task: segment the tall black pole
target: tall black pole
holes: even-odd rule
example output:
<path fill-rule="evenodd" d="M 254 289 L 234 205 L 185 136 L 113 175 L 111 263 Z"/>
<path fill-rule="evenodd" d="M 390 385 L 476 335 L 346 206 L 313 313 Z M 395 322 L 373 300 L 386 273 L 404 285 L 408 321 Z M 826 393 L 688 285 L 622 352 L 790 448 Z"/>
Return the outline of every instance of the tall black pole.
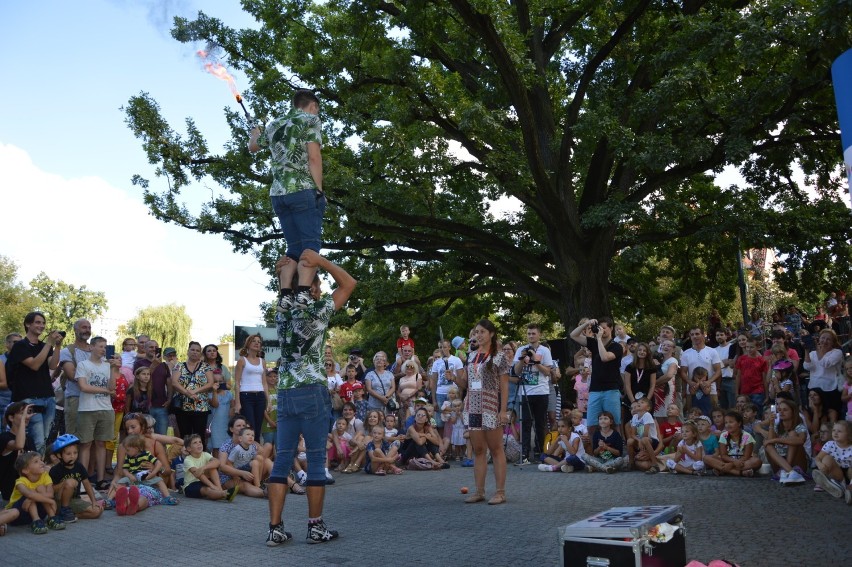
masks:
<path fill-rule="evenodd" d="M 747 325 L 750 319 L 747 306 L 747 288 L 744 273 L 742 255 L 742 251 L 740 245 L 739 238 L 735 236 L 735 240 L 737 255 L 737 262 L 738 280 L 743 318 L 743 324 Z"/>

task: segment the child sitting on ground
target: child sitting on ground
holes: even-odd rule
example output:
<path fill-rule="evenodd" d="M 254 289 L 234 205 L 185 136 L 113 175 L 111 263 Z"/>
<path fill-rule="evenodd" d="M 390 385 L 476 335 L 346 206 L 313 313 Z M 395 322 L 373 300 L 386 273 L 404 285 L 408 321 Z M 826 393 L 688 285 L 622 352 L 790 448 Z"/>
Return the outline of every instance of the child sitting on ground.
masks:
<path fill-rule="evenodd" d="M 170 490 L 182 492 L 185 483 L 184 466 L 184 459 L 188 453 L 186 447 L 181 445 L 173 444 L 168 447 L 167 452 L 167 458 L 170 464 L 173 473 L 170 478 L 169 486 Z"/>
<path fill-rule="evenodd" d="M 55 498 L 59 506 L 58 514 L 65 524 L 76 522 L 77 518 L 90 519 L 95 519 L 101 516 L 103 510 L 96 497 L 86 469 L 78 461 L 78 449 L 79 439 L 75 436 L 66 434 L 61 436 L 53 443 L 52 450 L 60 461 L 52 467 L 49 472 L 52 481 Z M 85 490 L 88 500 L 79 497 L 81 487 Z"/>
<path fill-rule="evenodd" d="M 348 424 L 346 418 L 341 417 L 336 420 L 334 428 L 328 437 L 327 449 L 329 462 L 338 462 L 337 472 L 343 472 L 349 467 L 351 450 L 349 443 L 353 436 L 347 431 Z M 303 477 L 306 479 L 306 472 Z"/>
<path fill-rule="evenodd" d="M 711 430 L 711 420 L 706 416 L 701 416 L 696 422 L 698 433 L 698 438 L 702 443 L 704 450 L 704 455 L 713 455 L 718 452 L 719 442 L 719 438 Z"/>
<path fill-rule="evenodd" d="M 752 477 L 762 464 L 760 458 L 754 455 L 755 442 L 753 437 L 747 432 L 742 429 L 742 416 L 738 411 L 731 410 L 725 413 L 725 430 L 719 438 L 719 453 L 712 455 L 705 455 L 704 460 L 705 465 L 712 470 L 717 476 L 726 475 Z"/>
<path fill-rule="evenodd" d="M 186 443 L 189 453 L 184 459 L 184 478 L 185 482 L 184 493 L 187 498 L 203 498 L 213 500 L 227 499 L 229 503 L 233 501 L 239 489 L 238 483 L 226 491 L 222 487 L 218 470 L 220 462 L 209 453 L 203 451 L 203 444 L 200 436 L 195 434 L 188 437 Z"/>
<path fill-rule="evenodd" d="M 817 469 L 812 472 L 814 480 L 820 488 L 837 498 L 845 497 L 846 504 L 852 504 L 852 421 L 838 421 L 832 425 L 832 440 L 826 442 L 822 449 L 815 458 Z"/>
<path fill-rule="evenodd" d="M 143 484 L 157 488 L 163 497 L 161 503 L 168 505 L 174 505 L 178 503 L 177 499 L 170 496 L 168 488 L 162 478 L 156 475 L 163 469 L 163 464 L 146 449 L 145 437 L 139 435 L 129 435 L 122 443 L 125 450 L 125 455 L 122 465 L 121 478 L 115 482 L 119 484 Z M 145 467 L 146 462 L 150 467 Z"/>
<path fill-rule="evenodd" d="M 657 455 L 663 449 L 660 444 L 656 422 L 650 412 L 650 404 L 648 398 L 642 398 L 634 402 L 631 406 L 632 418 L 630 423 L 634 431 L 627 440 L 627 446 L 628 456 L 634 469 L 650 472 L 659 472 L 655 466 Z"/>
<path fill-rule="evenodd" d="M 267 471 L 264 470 L 264 459 L 262 455 L 259 455 L 259 446 L 254 440 L 254 430 L 249 427 L 243 427 L 238 434 L 238 443 L 231 448 L 227 456 L 228 465 L 238 470 L 251 473 L 250 483 L 257 488 L 261 488 L 261 481 Z"/>
<path fill-rule="evenodd" d="M 599 416 L 598 427 L 595 431 L 592 440 L 593 454 L 586 453 L 582 458 L 584 463 L 588 466 L 587 470 L 591 472 L 597 470 L 612 474 L 622 467 L 625 460 L 622 455 L 624 443 L 620 434 L 613 429 L 614 417 L 609 411 L 602 411 Z"/>
<path fill-rule="evenodd" d="M 398 453 L 397 447 L 391 445 L 384 437 L 385 431 L 384 427 L 380 425 L 376 425 L 372 427 L 371 436 L 371 441 L 366 445 L 367 463 L 365 467 L 366 472 L 381 476 L 388 474 L 402 474 L 403 471 L 395 465 Z"/>
<path fill-rule="evenodd" d="M 689 420 L 696 421 L 700 416 L 704 415 L 701 409 L 697 407 L 693 407 L 688 409 L 686 413 L 686 419 Z"/>
<path fill-rule="evenodd" d="M 710 430 L 717 439 L 721 434 L 724 430 L 724 410 L 720 408 L 714 408 L 711 413 L 711 425 Z"/>
<path fill-rule="evenodd" d="M 23 525 L 30 524 L 33 533 L 39 535 L 47 533 L 48 529 L 57 530 L 65 529 L 65 524 L 57 514 L 57 507 L 54 497 L 53 484 L 51 478 L 41 457 L 37 452 L 29 451 L 18 456 L 15 463 L 15 467 L 20 476 L 15 483 L 11 498 L 6 508 L 10 510 L 17 510 L 18 515 L 15 519 L 9 518 L 11 525 Z"/>
<path fill-rule="evenodd" d="M 659 463 L 674 474 L 678 473 L 694 475 L 699 475 L 704 468 L 703 457 L 704 455 L 703 446 L 698 436 L 699 435 L 696 423 L 688 420 L 683 426 L 683 439 L 678 443 L 677 448 L 674 454 L 670 456 L 664 455 L 659 456 Z"/>
<path fill-rule="evenodd" d="M 558 419 L 557 424 L 558 437 L 546 448 L 546 453 L 541 456 L 543 462 L 538 467 L 539 471 L 550 472 L 564 472 L 569 473 L 575 470 L 583 470 L 585 465 L 582 459 L 585 452 L 580 436 L 574 431 L 571 423 L 564 419 Z"/>
<path fill-rule="evenodd" d="M 670 404 L 667 408 L 667 418 L 659 423 L 659 430 L 663 447 L 662 452 L 663 455 L 673 454 L 682 438 L 682 423 L 680 420 L 680 408 L 675 404 Z"/>
<path fill-rule="evenodd" d="M 586 453 L 590 451 L 592 447 L 590 438 L 588 433 L 588 429 L 584 421 L 583 412 L 576 408 L 570 410 L 570 418 L 573 430 L 576 433 L 580 436 L 584 449 Z"/>

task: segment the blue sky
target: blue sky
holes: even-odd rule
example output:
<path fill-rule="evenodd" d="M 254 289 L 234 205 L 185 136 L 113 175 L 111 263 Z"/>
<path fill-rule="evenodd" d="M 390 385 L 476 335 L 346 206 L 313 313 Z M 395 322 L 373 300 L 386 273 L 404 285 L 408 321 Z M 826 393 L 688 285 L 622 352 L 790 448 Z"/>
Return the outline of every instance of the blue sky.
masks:
<path fill-rule="evenodd" d="M 168 35 L 172 15 L 194 16 L 202 4 L 205 12 L 237 28 L 254 25 L 235 0 L 208 2 L 175 1 L 85 0 L 78 2 L 32 0 L 0 3 L 0 49 L 3 54 L 0 96 L 0 191 L 5 215 L 0 227 L 0 252 L 18 264 L 20 279 L 26 282 L 42 270 L 51 277 L 106 292 L 110 312 L 96 327 L 107 333 L 144 306 L 174 303 L 185 305 L 194 322 L 194 338 L 206 344 L 231 331 L 233 321 L 256 322 L 261 317 L 258 305 L 272 295 L 264 289 L 269 277 L 251 257 L 235 254 L 221 238 L 192 232 L 156 221 L 142 204 L 141 190 L 130 183 L 131 176 L 139 172 L 160 190 L 166 181 L 155 179 L 139 143 L 126 126 L 120 108 L 132 96 L 146 90 L 160 103 L 164 117 L 180 131 L 185 117 L 193 116 L 214 152 L 230 136 L 221 110 L 234 102 L 225 84 L 204 72 L 194 53 L 198 46 L 180 44 Z M 191 207 L 209 194 L 209 189 L 197 185 L 181 193 Z"/>

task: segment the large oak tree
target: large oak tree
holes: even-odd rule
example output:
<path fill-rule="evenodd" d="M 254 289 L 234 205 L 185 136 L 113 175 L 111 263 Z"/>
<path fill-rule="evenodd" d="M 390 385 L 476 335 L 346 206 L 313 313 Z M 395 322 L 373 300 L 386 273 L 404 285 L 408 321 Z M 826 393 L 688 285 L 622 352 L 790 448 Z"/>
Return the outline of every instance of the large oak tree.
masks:
<path fill-rule="evenodd" d="M 215 47 L 228 65 L 245 73 L 252 83 L 245 98 L 261 121 L 283 110 L 294 87 L 314 88 L 321 97 L 326 130 L 326 182 L 332 201 L 324 231 L 325 248 L 336 252 L 362 284 L 355 306 L 410 305 L 468 297 L 489 297 L 497 308 L 550 311 L 570 326 L 583 314 L 663 309 L 674 290 L 703 297 L 723 279 L 728 290 L 737 252 L 734 236 L 747 247 L 772 246 L 785 255 L 785 283 L 811 293 L 826 284 L 845 284 L 849 274 L 848 211 L 837 195 L 841 186 L 840 147 L 829 69 L 832 60 L 851 45 L 850 2 L 816 1 L 487 0 L 325 1 L 244 0 L 243 5 L 259 21 L 256 29 L 235 30 L 201 12 L 195 20 L 176 19 L 172 35 L 181 42 L 205 42 Z M 136 176 L 156 217 L 196 230 L 223 235 L 237 251 L 254 253 L 270 268 L 282 245 L 282 234 L 267 199 L 268 166 L 245 151 L 248 125 L 240 114 L 225 110 L 234 138 L 223 150 L 212 151 L 190 118 L 181 134 L 165 122 L 153 97 L 143 92 L 126 105 L 128 123 L 169 185 L 164 189 Z M 195 211 L 181 202 L 181 188 L 206 178 L 221 184 L 225 192 Z M 738 168 L 745 182 L 720 189 L 712 179 L 728 165 Z M 812 185 L 809 192 L 792 180 L 798 167 Z M 663 275 L 679 283 L 662 292 L 654 283 Z M 398 285 L 416 274 L 416 285 Z"/>

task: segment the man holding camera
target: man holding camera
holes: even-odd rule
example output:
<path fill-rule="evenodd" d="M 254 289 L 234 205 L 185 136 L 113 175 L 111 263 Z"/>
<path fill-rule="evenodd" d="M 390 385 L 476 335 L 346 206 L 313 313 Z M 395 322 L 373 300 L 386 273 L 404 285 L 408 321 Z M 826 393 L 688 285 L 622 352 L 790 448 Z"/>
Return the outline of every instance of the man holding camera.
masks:
<path fill-rule="evenodd" d="M 537 453 L 541 454 L 546 433 L 547 414 L 550 395 L 550 378 L 552 371 L 552 359 L 550 350 L 541 344 L 541 332 L 538 324 L 532 323 L 527 326 L 527 344 L 518 348 L 513 361 L 515 374 L 519 377 L 518 389 L 522 396 L 522 461 L 529 462 L 531 455 L 530 451 L 531 447 L 530 438 L 533 420 L 535 424 L 535 448 Z"/>
<path fill-rule="evenodd" d="M 608 317 L 597 319 L 590 319 L 581 324 L 570 333 L 570 337 L 579 344 L 588 348 L 592 355 L 592 370 L 587 411 L 588 436 L 592 437 L 597 426 L 599 416 L 602 411 L 608 411 L 613 415 L 615 423 L 620 430 L 622 412 L 620 387 L 622 382 L 620 371 L 620 362 L 623 355 L 622 345 L 612 340 L 613 321 Z M 587 330 L 591 331 L 592 336 L 584 335 Z"/>
<path fill-rule="evenodd" d="M 6 363 L 7 376 L 12 392 L 12 402 L 24 401 L 33 406 L 34 413 L 27 427 L 27 436 L 32 442 L 38 452 L 42 454 L 55 417 L 56 405 L 52 383 L 51 374 L 59 365 L 60 348 L 64 339 L 64 332 L 52 331 L 47 337 L 47 341 L 41 341 L 40 336 L 44 333 L 46 322 L 44 315 L 39 312 L 29 312 L 24 319 L 25 337 L 13 346 Z"/>

